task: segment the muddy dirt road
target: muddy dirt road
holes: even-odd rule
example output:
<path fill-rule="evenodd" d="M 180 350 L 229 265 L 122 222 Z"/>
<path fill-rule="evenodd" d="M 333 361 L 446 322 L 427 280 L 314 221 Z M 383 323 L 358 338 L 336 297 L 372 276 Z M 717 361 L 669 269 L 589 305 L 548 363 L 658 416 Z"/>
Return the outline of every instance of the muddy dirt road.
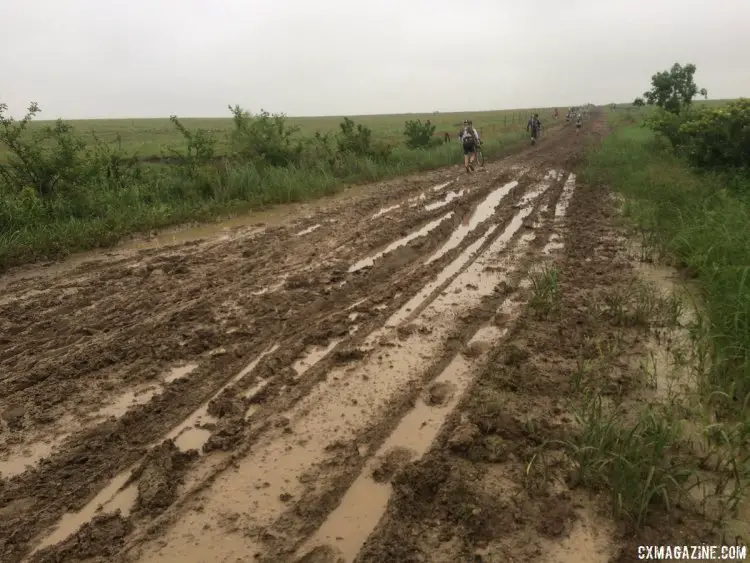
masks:
<path fill-rule="evenodd" d="M 553 130 L 536 146 L 469 175 L 452 168 L 380 183 L 327 203 L 310 216 L 271 227 L 236 228 L 222 235 L 168 247 L 112 252 L 96 260 L 0 279 L 0 561 L 291 561 L 312 549 L 308 560 L 326 560 L 324 545 L 334 546 L 343 560 L 353 561 L 386 510 L 390 495 L 389 479 L 395 469 L 425 454 L 458 400 L 526 305 L 505 290 L 523 280 L 532 265 L 561 251 L 570 209 L 576 207 L 576 176 L 570 172 L 590 136 L 597 136 L 604 126 L 594 118 L 586 135 L 575 136 L 571 129 Z"/>

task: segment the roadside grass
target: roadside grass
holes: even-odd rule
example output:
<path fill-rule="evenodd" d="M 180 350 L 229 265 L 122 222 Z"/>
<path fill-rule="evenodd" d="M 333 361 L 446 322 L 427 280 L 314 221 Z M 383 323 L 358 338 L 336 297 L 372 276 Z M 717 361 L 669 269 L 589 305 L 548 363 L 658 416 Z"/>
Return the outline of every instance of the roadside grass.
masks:
<path fill-rule="evenodd" d="M 621 331 L 638 331 L 666 351 L 670 366 L 655 360 L 641 363 L 642 381 L 630 383 L 631 393 L 614 393 L 602 387 L 608 376 L 622 370 L 616 351 L 601 337 L 592 337 L 596 344 L 583 348 L 570 384 L 576 431 L 566 439 L 545 444 L 545 448 L 562 447 L 573 464 L 574 482 L 609 495 L 613 514 L 638 529 L 652 517 L 689 507 L 712 525 L 714 532 L 725 532 L 731 522 L 733 538 L 747 533 L 747 525 L 736 524 L 737 509 L 743 498 L 750 464 L 748 403 L 750 392 L 750 181 L 739 176 L 699 174 L 691 170 L 651 132 L 615 114 L 617 126 L 612 135 L 590 153 L 582 179 L 592 185 L 612 185 L 624 198 L 623 217 L 639 238 L 643 260 L 671 264 L 686 273 L 697 290 L 699 304 L 688 308 L 681 297 L 658 295 L 649 285 L 640 282 L 590 298 L 586 313 Z M 689 374 L 686 385 L 662 395 L 648 392 L 665 385 L 665 375 L 670 369 Z M 682 344 L 677 344 L 674 335 L 684 335 Z"/>
<path fill-rule="evenodd" d="M 616 130 L 593 155 L 584 177 L 589 181 L 611 183 L 625 198 L 624 214 L 639 235 L 642 246 L 650 248 L 656 258 L 667 261 L 690 276 L 699 289 L 704 314 L 702 318 L 712 350 L 711 368 L 706 375 L 712 389 L 726 394 L 733 400 L 721 402 L 721 410 L 731 409 L 735 414 L 743 412 L 750 384 L 750 179 L 715 175 L 698 175 L 690 170 L 647 130 L 636 126 L 629 126 Z"/>
<path fill-rule="evenodd" d="M 378 180 L 455 164 L 461 157 L 456 142 L 419 150 L 397 147 L 385 163 L 366 156 L 347 155 L 345 170 L 335 175 L 325 163 L 310 167 L 258 167 L 252 163 L 208 169 L 200 181 L 169 171 L 156 171 L 147 179 L 127 183 L 115 190 L 93 185 L 43 201 L 30 194 L 0 195 L 0 271 L 9 267 L 46 258 L 57 258 L 72 252 L 113 245 L 127 235 L 194 221 L 207 221 L 264 208 L 271 205 L 304 201 L 334 194 L 347 185 Z M 523 142 L 524 134 L 511 132 L 497 135 L 482 143 L 486 158 L 491 159 L 508 154 Z"/>

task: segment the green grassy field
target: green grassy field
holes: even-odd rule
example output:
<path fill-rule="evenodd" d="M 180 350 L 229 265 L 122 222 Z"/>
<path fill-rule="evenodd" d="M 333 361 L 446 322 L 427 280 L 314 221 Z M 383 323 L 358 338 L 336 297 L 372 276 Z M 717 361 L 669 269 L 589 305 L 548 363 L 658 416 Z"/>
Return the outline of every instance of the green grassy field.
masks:
<path fill-rule="evenodd" d="M 19 264 L 63 256 L 74 251 L 110 246 L 130 234 L 196 221 L 208 221 L 243 213 L 275 204 L 301 201 L 335 193 L 347 184 L 370 181 L 431 169 L 460 162 L 463 157 L 455 138 L 464 119 L 471 118 L 482 136 L 484 157 L 491 159 L 507 154 L 524 143 L 526 122 L 531 111 L 538 111 L 544 124 L 552 121 L 552 109 L 454 113 L 353 116 L 354 122 L 372 129 L 372 148 L 357 152 L 340 152 L 335 141 L 327 142 L 332 154 L 319 146 L 308 148 L 300 161 L 282 166 L 271 166 L 253 157 L 217 167 L 206 164 L 193 168 L 184 160 L 176 164 L 139 164 L 140 175 L 115 182 L 100 164 L 95 172 L 56 186 L 54 193 L 42 197 L 37 188 L 24 180 L 13 187 L 0 185 L 0 270 Z M 105 142 L 119 140 L 122 153 L 143 158 L 171 155 L 170 149 L 185 153 L 186 139 L 168 119 L 68 121 L 85 142 L 94 135 Z M 416 149 L 406 148 L 404 130 L 405 120 L 429 120 L 437 126 L 433 136 L 441 140 L 447 132 L 453 142 Z M 217 141 L 216 154 L 227 153 L 232 119 L 181 119 L 187 130 L 208 129 Z M 299 126 L 300 130 L 295 136 L 310 138 L 315 132 L 340 134 L 341 117 L 287 118 L 287 126 Z M 75 176 L 90 165 L 84 162 L 70 171 Z M 28 130 L 53 123 L 33 120 Z M 49 171 L 53 161 L 44 164 L 40 162 L 37 170 Z M 0 165 L 8 158 L 0 146 Z M 387 157 L 379 152 L 382 143 L 387 147 Z"/>
<path fill-rule="evenodd" d="M 348 116 L 356 122 L 372 129 L 374 136 L 390 144 L 398 144 L 404 141 L 404 121 L 419 119 L 423 121 L 429 120 L 437 126 L 435 136 L 442 137 L 446 132 L 455 137 L 464 119 L 471 118 L 481 135 L 488 139 L 507 132 L 524 128 L 529 115 L 533 111 L 538 111 L 542 121 L 549 121 L 552 116 L 552 109 L 531 109 L 451 113 Z M 159 156 L 166 151 L 179 148 L 185 141 L 168 118 L 156 119 L 125 119 L 71 120 L 67 121 L 84 135 L 93 133 L 103 140 L 113 142 L 120 138 L 125 151 L 142 157 Z M 232 119 L 228 118 L 186 118 L 181 120 L 189 130 L 206 129 L 217 137 L 217 153 L 224 154 L 228 147 L 227 137 L 232 127 Z M 339 131 L 339 125 L 343 120 L 344 116 L 328 116 L 324 117 L 288 117 L 288 125 L 299 126 L 301 135 L 312 135 L 317 131 L 334 133 Z M 32 123 L 32 127 L 50 123 L 41 119 Z M 0 156 L 5 149 L 0 146 Z M 560 113 L 564 114 L 563 108 L 559 108 Z"/>

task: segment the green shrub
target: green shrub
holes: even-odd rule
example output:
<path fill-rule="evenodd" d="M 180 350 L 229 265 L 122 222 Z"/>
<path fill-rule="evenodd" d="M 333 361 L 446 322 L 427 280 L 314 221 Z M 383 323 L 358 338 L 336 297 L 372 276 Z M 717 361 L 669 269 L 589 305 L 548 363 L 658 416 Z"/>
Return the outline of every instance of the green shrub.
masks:
<path fill-rule="evenodd" d="M 405 122 L 405 127 L 404 134 L 407 138 L 406 143 L 407 147 L 414 149 L 425 148 L 431 146 L 436 126 L 431 124 L 430 119 L 423 123 L 419 120 L 409 120 Z"/>

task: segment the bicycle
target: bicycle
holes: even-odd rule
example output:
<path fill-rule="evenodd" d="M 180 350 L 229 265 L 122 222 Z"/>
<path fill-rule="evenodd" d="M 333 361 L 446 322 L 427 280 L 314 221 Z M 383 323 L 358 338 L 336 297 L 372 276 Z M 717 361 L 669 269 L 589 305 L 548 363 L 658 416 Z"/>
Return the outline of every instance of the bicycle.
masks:
<path fill-rule="evenodd" d="M 475 153 L 476 157 L 476 161 L 482 168 L 484 165 L 484 156 L 481 147 L 481 141 L 477 141 L 476 146 Z"/>
<path fill-rule="evenodd" d="M 541 128 L 537 129 L 533 128 L 531 128 L 531 146 L 535 145 L 537 138 L 540 136 Z"/>

